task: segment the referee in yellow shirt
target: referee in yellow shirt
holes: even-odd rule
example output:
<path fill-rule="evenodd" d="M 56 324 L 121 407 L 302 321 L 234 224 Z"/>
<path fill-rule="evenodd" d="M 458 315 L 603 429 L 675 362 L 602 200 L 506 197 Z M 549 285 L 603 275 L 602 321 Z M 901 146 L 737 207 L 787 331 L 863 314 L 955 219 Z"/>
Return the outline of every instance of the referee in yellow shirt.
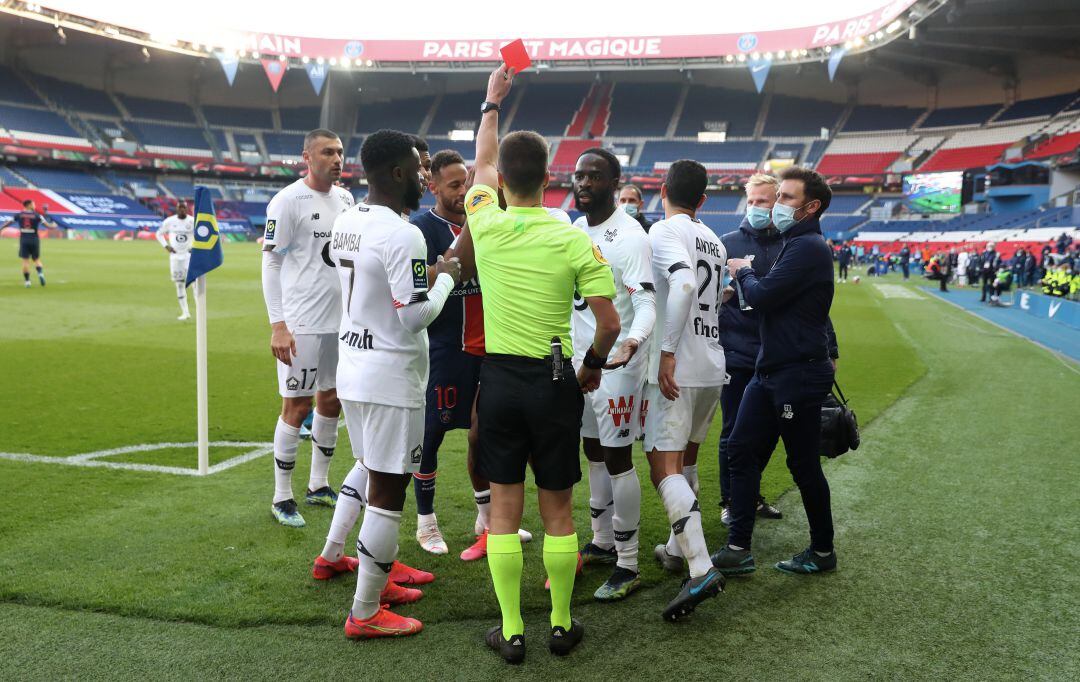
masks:
<path fill-rule="evenodd" d="M 476 143 L 475 183 L 465 197 L 467 225 L 456 253 L 467 262 L 473 254 L 479 279 L 483 283 L 486 350 L 477 405 L 479 436 L 477 470 L 491 482 L 491 515 L 487 549 L 489 566 L 502 614 L 502 624 L 489 630 L 486 642 L 508 662 L 520 663 L 525 657 L 524 627 L 520 610 L 522 554 L 518 531 L 523 511 L 526 468 L 531 461 L 545 532 L 543 551 L 552 602 L 550 651 L 565 656 L 582 639 L 583 626 L 570 618 L 570 601 L 577 565 L 578 541 L 571 514 L 572 488 L 581 478 L 579 459 L 582 394 L 599 386 L 603 366 L 625 361 L 606 358 L 620 331 L 619 318 L 612 301 L 615 291 L 612 270 L 585 232 L 550 216 L 541 204 L 549 178 L 547 168 L 549 148 L 545 139 L 535 132 L 521 131 L 508 134 L 500 145 L 497 135 L 499 107 L 511 88 L 513 73 L 503 65 L 490 76 Z M 573 373 L 570 320 L 575 288 L 589 305 L 597 321 L 596 334 L 578 376 Z M 503 189 L 507 209 L 500 209 L 497 186 Z M 555 338 L 561 345 L 561 353 L 556 351 Z"/>

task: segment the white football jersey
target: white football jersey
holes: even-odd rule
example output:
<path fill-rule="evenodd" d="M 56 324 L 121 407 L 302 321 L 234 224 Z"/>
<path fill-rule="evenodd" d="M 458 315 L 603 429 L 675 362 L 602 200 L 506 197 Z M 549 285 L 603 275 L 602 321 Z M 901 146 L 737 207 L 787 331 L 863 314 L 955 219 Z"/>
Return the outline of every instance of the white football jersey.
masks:
<path fill-rule="evenodd" d="M 675 354 L 676 360 L 675 380 L 680 386 L 695 387 L 722 386 L 726 379 L 725 355 L 720 343 L 718 317 L 724 270 L 727 259 L 726 249 L 715 234 L 702 222 L 682 213 L 654 224 L 648 233 L 652 248 L 652 264 L 656 287 L 656 321 L 648 375 L 650 382 L 656 383 L 666 315 L 666 300 L 669 292 L 668 275 L 685 267 L 693 273 L 696 284 L 696 297 Z"/>
<path fill-rule="evenodd" d="M 328 255 L 331 232 L 335 219 L 354 204 L 351 192 L 335 185 L 328 193 L 316 192 L 300 179 L 278 192 L 268 204 L 263 249 L 273 245 L 275 252 L 285 255 L 281 270 L 282 310 L 287 326 L 293 334 L 337 333 L 340 320 L 340 289 L 334 267 Z"/>
<path fill-rule="evenodd" d="M 426 242 L 421 231 L 386 207 L 359 203 L 335 221 L 330 249 L 330 258 L 336 264 L 341 296 L 337 389 L 338 397 L 349 400 L 412 408 L 423 407 L 429 367 L 427 329 L 412 334 L 401 322 L 396 309 L 426 299 L 428 290 Z"/>
<path fill-rule="evenodd" d="M 188 253 L 191 247 L 194 229 L 194 217 L 190 215 L 183 219 L 173 214 L 164 220 L 156 233 L 157 240 L 164 246 L 171 246 L 177 254 Z"/>
<path fill-rule="evenodd" d="M 637 290 L 654 288 L 654 277 L 651 264 L 651 250 L 648 235 L 637 221 L 621 209 L 617 209 L 607 220 L 597 226 L 589 226 L 585 216 L 579 217 L 574 225 L 587 233 L 610 265 L 614 276 L 616 293 L 614 305 L 621 319 L 621 330 L 614 349 L 628 337 L 634 319 L 634 310 L 630 295 Z M 595 317 L 585 301 L 576 292 L 572 320 L 574 356 L 575 364 L 580 365 L 587 350 L 592 344 L 595 333 Z M 642 348 L 631 360 L 627 368 L 640 368 L 647 362 L 647 349 Z"/>

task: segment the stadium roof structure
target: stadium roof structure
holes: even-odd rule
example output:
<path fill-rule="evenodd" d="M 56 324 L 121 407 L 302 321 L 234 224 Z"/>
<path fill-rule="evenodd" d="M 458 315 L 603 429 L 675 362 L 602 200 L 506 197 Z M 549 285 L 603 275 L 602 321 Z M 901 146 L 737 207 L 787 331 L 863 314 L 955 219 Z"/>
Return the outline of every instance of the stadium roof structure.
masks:
<path fill-rule="evenodd" d="M 498 11 L 445 13 L 445 6 L 426 0 L 410 3 L 411 14 L 431 21 L 403 22 L 394 4 L 356 3 L 336 6 L 327 13 L 299 12 L 295 3 L 276 0 L 222 3 L 215 0 L 194 0 L 172 5 L 131 0 L 48 0 L 44 3 L 0 0 L 0 11 L 53 25 L 57 31 L 78 30 L 153 49 L 209 58 L 221 54 L 246 60 L 272 59 L 306 64 L 314 60 L 336 69 L 355 68 L 418 72 L 489 70 L 499 59 L 499 48 L 512 39 L 523 38 L 537 69 L 578 70 L 709 68 L 741 67 L 747 62 L 798 63 L 825 59 L 839 51 L 854 54 L 894 42 L 946 4 L 947 0 L 831 0 L 825 4 L 778 0 L 764 13 L 756 5 L 727 3 L 703 13 L 700 1 L 668 0 L 663 11 L 645 17 L 633 12 L 612 12 L 609 5 L 585 6 L 575 2 L 552 0 L 534 8 L 522 8 L 515 16 L 528 15 L 528 21 L 500 20 Z"/>

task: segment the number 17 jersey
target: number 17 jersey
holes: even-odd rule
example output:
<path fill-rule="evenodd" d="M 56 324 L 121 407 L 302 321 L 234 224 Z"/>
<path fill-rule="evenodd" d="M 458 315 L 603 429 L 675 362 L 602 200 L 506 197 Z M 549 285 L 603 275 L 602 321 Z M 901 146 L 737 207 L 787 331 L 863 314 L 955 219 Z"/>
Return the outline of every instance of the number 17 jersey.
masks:
<path fill-rule="evenodd" d="M 668 277 L 679 270 L 687 269 L 692 273 L 695 283 L 694 299 L 675 354 L 676 359 L 675 380 L 680 386 L 693 387 L 722 386 L 726 381 L 725 356 L 719 338 L 719 308 L 724 269 L 727 259 L 726 249 L 710 228 L 700 221 L 685 214 L 679 214 L 654 224 L 649 231 L 652 253 L 653 274 L 655 279 L 657 315 L 648 376 L 651 383 L 657 382 L 660 352 L 667 318 Z"/>

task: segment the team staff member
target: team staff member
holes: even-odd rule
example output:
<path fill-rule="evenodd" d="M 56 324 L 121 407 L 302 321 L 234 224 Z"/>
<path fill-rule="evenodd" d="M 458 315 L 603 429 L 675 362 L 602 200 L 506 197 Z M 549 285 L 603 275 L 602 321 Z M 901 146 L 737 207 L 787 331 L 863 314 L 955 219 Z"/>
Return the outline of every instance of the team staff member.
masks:
<path fill-rule="evenodd" d="M 459 249 L 465 262 L 474 250 L 476 268 L 484 289 L 486 351 L 477 406 L 479 438 L 477 468 L 491 483 L 490 531 L 487 544 L 488 562 L 503 621 L 487 633 L 486 642 L 508 662 L 519 663 L 525 658 L 524 629 L 520 608 L 522 553 L 518 532 L 523 508 L 526 464 L 532 465 L 545 532 L 543 551 L 552 601 L 550 651 L 564 656 L 581 640 L 584 626 L 570 618 L 570 603 L 577 563 L 578 542 L 571 515 L 572 488 L 582 478 L 578 459 L 583 393 L 597 389 L 605 360 L 621 329 L 612 300 L 615 294 L 612 271 L 585 232 L 550 216 L 541 204 L 547 181 L 548 143 L 538 133 L 523 131 L 511 133 L 500 144 L 497 137 L 499 106 L 510 90 L 513 72 L 502 65 L 490 75 L 476 146 L 475 183 L 464 199 L 468 221 Z M 569 359 L 573 353 L 569 322 L 576 288 L 594 314 L 597 331 L 576 379 Z M 503 187 L 507 210 L 499 207 L 497 186 Z M 555 336 L 562 342 L 562 353 L 557 357 L 552 353 Z"/>
<path fill-rule="evenodd" d="M 783 245 L 773 268 L 760 279 L 747 258 L 734 258 L 728 261 L 729 273 L 739 281 L 745 301 L 759 313 L 761 345 L 754 375 L 744 393 L 727 447 L 732 479 L 731 522 L 728 544 L 712 556 L 715 567 L 728 574 L 750 573 L 756 568 L 750 549 L 761 474 L 760 461 L 775 448 L 778 438 L 783 438 L 787 453 L 787 465 L 800 491 L 810 527 L 811 547 L 775 567 L 786 572 L 809 574 L 836 568 L 829 488 L 820 464 L 821 406 L 833 382 L 834 368 L 827 354 L 828 316 L 834 292 L 831 252 L 822 235 L 819 219 L 831 202 L 831 190 L 819 174 L 801 167 L 790 167 L 781 172 L 778 199 L 771 212 L 772 222 L 783 236 Z"/>
<path fill-rule="evenodd" d="M 731 478 L 726 445 L 731 433 L 744 391 L 754 372 L 754 367 L 760 348 L 760 339 L 757 312 L 752 309 L 743 310 L 737 296 L 730 296 L 721 309 L 720 334 L 731 382 L 724 386 L 721 402 L 723 424 L 719 444 L 722 521 L 725 525 L 730 523 Z M 778 256 L 783 244 L 780 233 L 772 223 L 771 213 L 780 183 L 773 175 L 755 174 L 748 181 L 745 187 L 747 198 L 747 214 L 739 230 L 724 235 L 721 240 L 728 254 L 749 260 L 756 275 L 760 278 L 767 274 Z M 759 495 L 756 514 L 761 518 L 782 519 L 782 513 Z M 835 367 L 838 351 L 831 320 L 828 325 L 828 353 Z M 771 456 L 770 450 L 759 463 L 761 470 L 765 469 Z"/>
<path fill-rule="evenodd" d="M 644 214 L 645 207 L 641 190 L 638 186 L 631 184 L 625 184 L 620 190 L 618 198 L 618 202 L 621 208 L 629 215 L 639 222 L 643 229 L 648 232 L 653 223 Z"/>
<path fill-rule="evenodd" d="M 190 318 L 187 297 L 186 279 L 194 230 L 194 218 L 188 214 L 186 202 L 181 198 L 176 205 L 176 214 L 165 219 L 161 224 L 155 234 L 156 240 L 169 252 L 170 270 L 171 278 L 175 285 L 181 314 L 178 319 L 182 321 Z"/>
<path fill-rule="evenodd" d="M 17 221 L 19 228 L 19 257 L 22 261 L 22 272 L 24 279 L 24 287 L 30 288 L 29 272 L 31 259 L 33 261 L 41 287 L 46 285 L 40 253 L 40 239 L 38 231 L 40 224 L 44 223 L 47 227 L 56 228 L 57 224 L 49 219 L 46 212 L 37 213 L 33 200 L 27 199 L 23 204 L 23 211 L 3 224 L 0 229 L 6 228 Z"/>

